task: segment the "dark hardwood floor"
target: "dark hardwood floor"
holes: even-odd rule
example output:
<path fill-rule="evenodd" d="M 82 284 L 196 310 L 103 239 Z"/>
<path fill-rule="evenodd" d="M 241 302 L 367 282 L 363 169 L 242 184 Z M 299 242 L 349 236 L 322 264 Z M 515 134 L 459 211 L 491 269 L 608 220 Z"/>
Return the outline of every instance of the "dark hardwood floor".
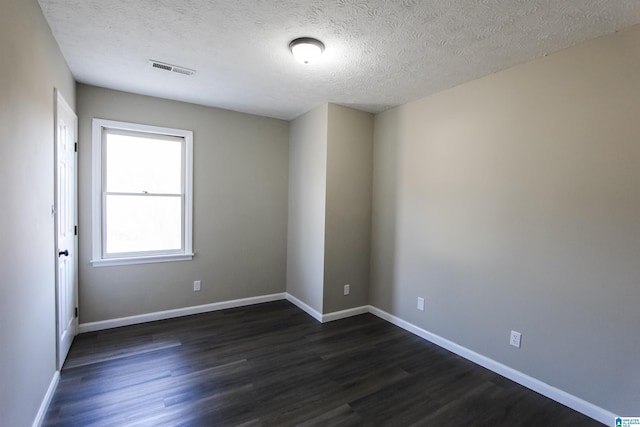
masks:
<path fill-rule="evenodd" d="M 321 324 L 287 301 L 274 302 L 78 335 L 73 345 L 44 423 L 50 426 L 387 426 L 603 426 L 597 422 L 369 314 Z"/>

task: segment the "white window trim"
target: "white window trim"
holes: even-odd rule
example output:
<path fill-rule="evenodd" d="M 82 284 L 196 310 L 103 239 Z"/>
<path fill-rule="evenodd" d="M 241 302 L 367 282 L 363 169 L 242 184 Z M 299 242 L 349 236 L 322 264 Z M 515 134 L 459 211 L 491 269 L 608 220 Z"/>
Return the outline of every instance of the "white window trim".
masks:
<path fill-rule="evenodd" d="M 192 248 L 192 208 L 193 154 L 193 131 L 191 131 L 94 118 L 92 124 L 92 257 L 91 264 L 95 267 L 180 261 L 191 260 L 194 256 Z M 102 184 L 103 176 L 102 163 L 103 144 L 102 137 L 104 128 L 172 136 L 184 138 L 185 146 L 184 207 L 184 251 L 179 253 L 122 257 L 123 258 L 103 257 L 103 235 Z"/>

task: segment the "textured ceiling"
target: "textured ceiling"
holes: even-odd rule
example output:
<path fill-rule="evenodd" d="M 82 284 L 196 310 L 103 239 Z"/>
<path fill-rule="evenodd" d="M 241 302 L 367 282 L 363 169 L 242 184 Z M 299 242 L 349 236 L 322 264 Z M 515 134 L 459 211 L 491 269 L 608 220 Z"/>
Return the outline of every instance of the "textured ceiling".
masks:
<path fill-rule="evenodd" d="M 640 23 L 640 0 L 628 0 L 310 0 L 38 0 L 76 80 L 88 84 L 284 119 L 292 119 L 325 102 L 332 102 L 372 112 L 378 112 L 611 32 Z M 297 64 L 288 50 L 289 41 L 300 36 L 317 37 L 325 43 L 326 49 L 321 61 L 310 65 Z M 152 68 L 147 62 L 151 59 L 197 70 L 191 77 Z"/>

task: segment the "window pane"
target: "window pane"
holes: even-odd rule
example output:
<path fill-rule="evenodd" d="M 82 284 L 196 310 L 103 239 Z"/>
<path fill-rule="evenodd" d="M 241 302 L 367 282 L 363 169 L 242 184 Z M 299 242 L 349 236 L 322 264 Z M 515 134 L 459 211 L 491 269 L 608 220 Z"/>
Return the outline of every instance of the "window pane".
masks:
<path fill-rule="evenodd" d="M 109 254 L 140 251 L 153 251 L 180 250 L 182 246 L 182 240 L 181 197 L 139 196 L 106 195 L 106 252 Z"/>
<path fill-rule="evenodd" d="M 146 137 L 107 132 L 105 153 L 106 163 L 106 192 L 113 192 L 179 194 L 182 192 L 181 174 L 182 164 L 182 148 L 183 140 L 176 138 L 168 138 L 160 137 L 154 140 L 153 135 Z"/>

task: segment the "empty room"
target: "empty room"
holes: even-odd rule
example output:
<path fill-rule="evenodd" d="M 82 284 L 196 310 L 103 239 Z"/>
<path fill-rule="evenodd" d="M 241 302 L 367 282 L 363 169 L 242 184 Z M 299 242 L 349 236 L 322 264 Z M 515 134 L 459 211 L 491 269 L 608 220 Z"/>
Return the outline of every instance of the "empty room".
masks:
<path fill-rule="evenodd" d="M 0 0 L 0 165 L 3 202 L 0 274 L 0 426 L 514 426 L 640 426 L 640 24 L 640 4 L 636 0 L 270 1 L 244 0 Z"/>

